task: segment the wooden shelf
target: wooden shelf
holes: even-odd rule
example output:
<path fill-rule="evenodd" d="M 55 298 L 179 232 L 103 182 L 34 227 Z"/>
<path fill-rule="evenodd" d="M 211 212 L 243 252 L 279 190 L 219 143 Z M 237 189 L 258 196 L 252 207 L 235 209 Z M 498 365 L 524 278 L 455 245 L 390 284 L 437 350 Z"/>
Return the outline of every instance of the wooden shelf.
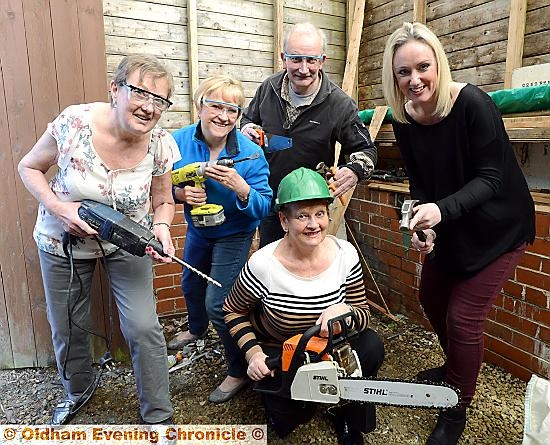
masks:
<path fill-rule="evenodd" d="M 546 114 L 544 115 L 533 113 L 528 115 L 506 115 L 503 119 L 509 138 L 513 142 L 550 143 L 550 115 Z M 386 124 L 381 127 L 376 139 L 376 143 L 396 143 L 391 124 Z"/>
<path fill-rule="evenodd" d="M 408 182 L 401 183 L 397 183 L 374 181 L 368 181 L 367 186 L 371 189 L 391 192 L 394 193 L 409 194 L 409 187 Z M 532 191 L 531 194 L 535 203 L 535 210 L 540 213 L 550 214 L 550 193 L 539 192 L 537 191 Z"/>

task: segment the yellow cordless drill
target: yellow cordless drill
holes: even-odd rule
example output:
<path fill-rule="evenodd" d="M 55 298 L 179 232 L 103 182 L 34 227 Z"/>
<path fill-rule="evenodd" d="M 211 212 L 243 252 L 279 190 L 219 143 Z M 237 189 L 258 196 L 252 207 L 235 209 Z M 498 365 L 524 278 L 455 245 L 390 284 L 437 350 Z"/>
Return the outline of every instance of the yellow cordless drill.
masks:
<path fill-rule="evenodd" d="M 201 162 L 194 162 L 172 171 L 172 182 L 175 186 L 187 182 L 193 182 L 195 187 L 199 187 L 203 188 L 203 183 L 207 180 L 204 173 L 207 166 L 220 165 L 228 167 L 233 167 L 235 163 L 247 160 L 255 159 L 259 157 L 260 153 L 258 152 L 248 157 L 239 159 L 223 159 Z M 194 227 L 207 227 L 216 226 L 222 224 L 225 220 L 224 209 L 220 204 L 207 203 L 200 206 L 194 206 L 190 213 Z"/>

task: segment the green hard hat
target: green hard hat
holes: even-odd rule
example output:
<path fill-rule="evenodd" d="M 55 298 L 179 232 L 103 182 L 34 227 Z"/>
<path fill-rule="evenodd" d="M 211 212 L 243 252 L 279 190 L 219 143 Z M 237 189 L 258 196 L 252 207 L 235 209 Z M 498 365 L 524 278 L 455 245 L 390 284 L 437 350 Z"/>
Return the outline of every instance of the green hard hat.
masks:
<path fill-rule="evenodd" d="M 281 181 L 278 188 L 277 197 L 275 201 L 275 210 L 278 211 L 282 205 L 294 202 L 317 199 L 322 199 L 332 201 L 333 199 L 325 179 L 319 173 L 307 168 L 301 167 L 286 175 Z"/>

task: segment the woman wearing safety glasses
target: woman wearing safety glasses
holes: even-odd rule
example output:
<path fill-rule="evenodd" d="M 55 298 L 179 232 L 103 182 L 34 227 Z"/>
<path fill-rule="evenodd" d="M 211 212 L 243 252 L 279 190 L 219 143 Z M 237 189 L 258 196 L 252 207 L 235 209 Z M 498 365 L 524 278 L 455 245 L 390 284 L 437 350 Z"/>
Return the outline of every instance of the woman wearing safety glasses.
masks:
<path fill-rule="evenodd" d="M 100 102 L 68 106 L 48 127 L 45 132 L 19 164 L 19 171 L 24 184 L 40 203 L 34 235 L 38 248 L 54 350 L 61 379 L 66 395 L 53 410 L 52 425 L 66 424 L 90 398 L 98 384 L 93 368 L 89 345 L 90 303 L 90 289 L 97 260 L 103 257 L 113 295 L 118 308 L 121 328 L 130 350 L 138 391 L 142 419 L 146 423 L 170 422 L 173 411 L 169 396 L 165 340 L 156 312 L 151 257 L 164 262 L 171 261 L 151 251 L 144 257 L 134 256 L 107 242 L 97 240 L 95 231 L 79 217 L 78 210 L 83 199 L 90 199 L 110 206 L 150 229 L 162 244 L 165 253 L 174 254 L 169 228 L 173 218 L 175 206 L 171 192 L 171 165 L 181 157 L 172 136 L 156 125 L 161 115 L 170 105 L 169 98 L 173 89 L 172 77 L 154 55 L 132 55 L 122 59 L 110 84 L 110 103 Z M 46 174 L 55 164 L 58 171 L 48 183 Z M 121 424 L 129 419 L 118 419 Z"/>
<path fill-rule="evenodd" d="M 187 227 L 183 260 L 222 283 L 220 288 L 184 268 L 182 279 L 182 288 L 188 311 L 189 330 L 181 333 L 169 342 L 168 349 L 178 349 L 206 335 L 209 321 L 213 324 L 224 346 L 228 374 L 224 381 L 208 396 L 211 403 L 223 403 L 231 398 L 248 383 L 246 359 L 229 333 L 223 319 L 223 304 L 226 296 L 247 259 L 254 233 L 260 222 L 267 214 L 271 205 L 272 191 L 268 184 L 269 168 L 263 153 L 259 147 L 236 130 L 236 124 L 244 104 L 244 93 L 240 83 L 228 76 L 220 75 L 206 79 L 194 93 L 194 103 L 200 118 L 199 122 L 174 132 L 174 137 L 180 149 L 182 159 L 174 165 L 174 171 L 178 170 L 177 177 L 183 180 L 172 189 L 176 202 L 183 203 Z M 209 160 L 215 165 L 204 166 Z"/>

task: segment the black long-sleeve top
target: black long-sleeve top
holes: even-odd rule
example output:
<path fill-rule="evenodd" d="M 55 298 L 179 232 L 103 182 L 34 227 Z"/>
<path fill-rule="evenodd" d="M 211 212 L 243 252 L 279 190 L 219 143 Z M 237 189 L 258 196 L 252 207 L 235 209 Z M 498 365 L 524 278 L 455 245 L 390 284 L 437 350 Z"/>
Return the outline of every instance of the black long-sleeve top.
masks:
<path fill-rule="evenodd" d="M 466 275 L 474 274 L 504 253 L 509 252 L 525 242 L 533 242 L 535 235 L 535 217 L 534 204 L 524 176 L 518 164 L 498 110 L 489 96 L 474 85 L 468 84 L 460 92 L 449 115 L 435 125 L 419 125 L 407 114 L 408 124 L 393 122 L 393 129 L 408 172 L 411 196 L 424 203 L 435 202 L 441 211 L 442 221 L 433 228 L 437 234 L 435 245 L 435 260 L 450 271 Z"/>
<path fill-rule="evenodd" d="M 352 99 L 330 80 L 325 73 L 321 70 L 322 80 L 320 89 L 312 103 L 304 109 L 291 125 L 286 122 L 284 103 L 281 93 L 285 70 L 271 76 L 260 85 L 241 119 L 241 128 L 248 123 L 254 123 L 261 126 L 268 133 L 287 136 L 293 138 L 293 147 L 287 150 L 271 153 L 266 156 L 270 169 L 269 183 L 274 193 L 273 201 L 276 197 L 279 183 L 284 176 L 299 167 L 306 167 L 315 170 L 318 163 L 322 161 L 328 166 L 334 165 L 335 145 L 337 141 L 341 143 L 342 149 L 338 165 L 346 164 L 344 158 L 354 153 L 360 153 L 369 159 L 373 169 L 377 160 L 377 150 L 371 139 L 367 129 L 359 117 L 357 107 Z M 359 180 L 366 179 L 364 169 L 352 162 L 345 165 L 352 169 L 358 176 Z"/>

